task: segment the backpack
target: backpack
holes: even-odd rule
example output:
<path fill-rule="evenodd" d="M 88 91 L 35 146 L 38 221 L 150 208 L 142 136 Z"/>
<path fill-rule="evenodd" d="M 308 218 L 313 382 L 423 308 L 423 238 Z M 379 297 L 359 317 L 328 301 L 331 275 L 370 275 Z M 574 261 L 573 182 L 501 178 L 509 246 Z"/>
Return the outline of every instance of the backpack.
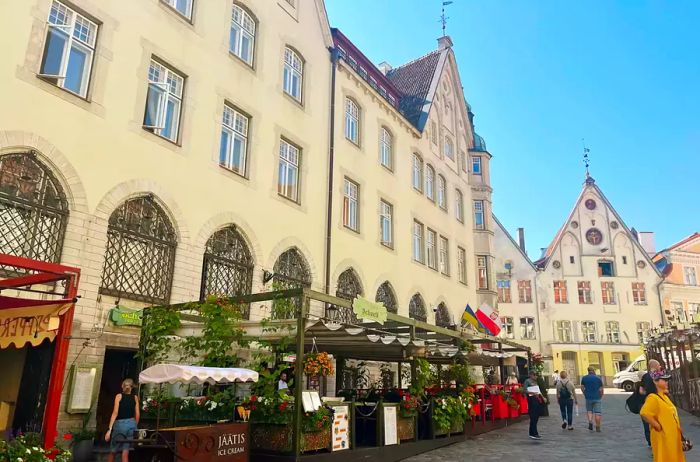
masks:
<path fill-rule="evenodd" d="M 640 388 L 641 382 L 635 388 L 632 394 L 627 398 L 625 408 L 630 412 L 634 414 L 639 414 L 643 405 L 645 400 L 644 396 L 640 394 Z"/>
<path fill-rule="evenodd" d="M 572 399 L 572 396 L 570 391 L 568 388 L 568 382 L 567 384 L 561 383 L 561 387 L 559 393 L 559 399 L 563 401 L 567 401 Z"/>

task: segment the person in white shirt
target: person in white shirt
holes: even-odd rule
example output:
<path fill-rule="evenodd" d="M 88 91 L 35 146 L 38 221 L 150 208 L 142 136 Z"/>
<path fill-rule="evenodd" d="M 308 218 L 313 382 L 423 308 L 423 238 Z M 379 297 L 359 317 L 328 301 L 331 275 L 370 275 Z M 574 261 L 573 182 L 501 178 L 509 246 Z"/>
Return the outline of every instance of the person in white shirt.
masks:
<path fill-rule="evenodd" d="M 288 379 L 287 374 L 285 371 L 280 374 L 280 378 L 278 384 L 278 390 L 286 390 L 288 389 L 288 385 L 287 383 Z"/>
<path fill-rule="evenodd" d="M 560 374 L 558 370 L 555 370 L 552 375 L 552 385 L 555 386 L 556 386 L 557 382 L 561 381 L 560 380 Z"/>

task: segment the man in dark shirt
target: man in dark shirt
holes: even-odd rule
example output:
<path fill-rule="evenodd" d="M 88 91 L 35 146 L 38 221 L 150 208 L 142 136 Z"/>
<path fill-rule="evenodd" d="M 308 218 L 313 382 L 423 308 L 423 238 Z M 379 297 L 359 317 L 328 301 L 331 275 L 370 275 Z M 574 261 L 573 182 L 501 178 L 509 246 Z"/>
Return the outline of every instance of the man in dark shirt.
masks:
<path fill-rule="evenodd" d="M 657 360 L 651 359 L 648 363 L 648 371 L 642 376 L 640 390 L 640 395 L 642 395 L 645 401 L 647 395 L 658 392 L 656 386 L 650 374 L 660 369 L 660 364 Z M 651 446 L 650 435 L 650 428 L 648 423 L 642 419 L 643 426 L 644 430 L 645 438 L 649 446 Z"/>

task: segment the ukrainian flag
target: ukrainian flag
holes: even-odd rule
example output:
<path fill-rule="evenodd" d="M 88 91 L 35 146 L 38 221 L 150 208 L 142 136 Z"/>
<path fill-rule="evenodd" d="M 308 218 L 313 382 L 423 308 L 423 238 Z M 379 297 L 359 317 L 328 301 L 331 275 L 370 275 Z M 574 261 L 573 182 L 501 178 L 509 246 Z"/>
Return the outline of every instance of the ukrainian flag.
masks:
<path fill-rule="evenodd" d="M 462 325 L 471 324 L 476 330 L 481 332 L 485 332 L 486 330 L 482 323 L 478 320 L 475 313 L 469 305 L 467 304 L 462 317 Z"/>

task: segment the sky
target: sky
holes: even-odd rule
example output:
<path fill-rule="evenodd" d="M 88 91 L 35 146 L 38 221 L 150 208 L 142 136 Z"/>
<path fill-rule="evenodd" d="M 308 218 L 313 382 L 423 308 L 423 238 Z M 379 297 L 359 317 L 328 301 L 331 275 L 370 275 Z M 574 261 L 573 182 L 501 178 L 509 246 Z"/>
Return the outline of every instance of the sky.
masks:
<path fill-rule="evenodd" d="M 547 246 L 574 206 L 585 176 L 582 139 L 590 150 L 591 175 L 628 226 L 655 233 L 657 250 L 665 248 L 700 229 L 700 26 L 700 2 L 693 0 L 579 0 L 455 0 L 447 7 L 447 33 L 451 36 L 466 97 L 474 110 L 476 131 L 483 137 L 492 156 L 491 177 L 495 214 L 513 236 L 517 227 L 524 227 L 529 257 L 539 259 L 541 248 Z M 375 64 L 385 61 L 396 67 L 435 49 L 442 29 L 438 22 L 442 0 L 325 0 L 331 25 L 343 31 Z"/>

